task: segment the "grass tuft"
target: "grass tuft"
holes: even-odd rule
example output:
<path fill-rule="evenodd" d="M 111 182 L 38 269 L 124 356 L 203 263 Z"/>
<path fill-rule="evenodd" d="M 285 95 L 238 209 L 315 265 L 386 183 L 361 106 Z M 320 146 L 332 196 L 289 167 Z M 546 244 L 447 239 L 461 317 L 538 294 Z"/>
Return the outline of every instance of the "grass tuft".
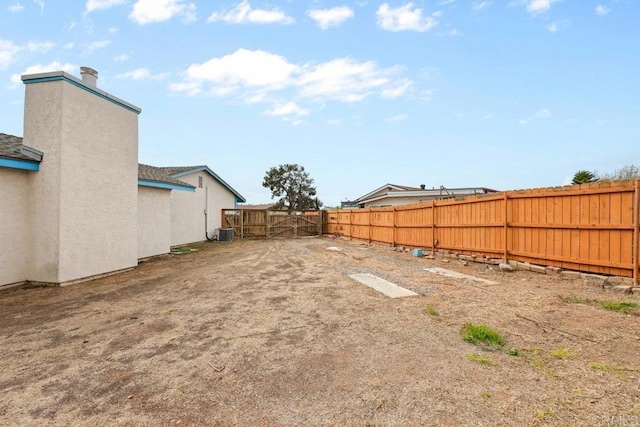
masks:
<path fill-rule="evenodd" d="M 425 310 L 428 314 L 434 317 L 439 317 L 440 315 L 438 311 L 432 306 L 428 306 Z"/>
<path fill-rule="evenodd" d="M 521 351 L 517 348 L 511 348 L 513 349 L 508 349 L 504 352 L 508 355 L 511 356 L 516 357 L 520 356 Z"/>
<path fill-rule="evenodd" d="M 590 302 L 589 301 L 574 295 L 569 295 L 565 296 L 560 297 L 562 301 L 569 303 L 578 304 L 587 304 Z"/>
<path fill-rule="evenodd" d="M 502 347 L 504 340 L 497 331 L 486 325 L 477 325 L 470 323 L 464 325 L 461 331 L 462 339 L 466 342 L 478 345 L 479 344 L 483 344 L 497 349 Z"/>
<path fill-rule="evenodd" d="M 556 359 L 560 359 L 564 360 L 569 359 L 575 356 L 576 354 L 577 353 L 573 350 L 564 348 L 561 347 L 554 350 L 549 353 L 549 356 Z"/>
<path fill-rule="evenodd" d="M 634 302 L 625 302 L 607 301 L 603 301 L 599 303 L 602 307 L 608 310 L 625 314 L 629 313 L 640 307 L 640 305 Z"/>
<path fill-rule="evenodd" d="M 467 359 L 480 365 L 492 365 L 494 364 L 493 360 L 487 357 L 479 355 L 473 354 L 467 354 L 466 357 Z"/>

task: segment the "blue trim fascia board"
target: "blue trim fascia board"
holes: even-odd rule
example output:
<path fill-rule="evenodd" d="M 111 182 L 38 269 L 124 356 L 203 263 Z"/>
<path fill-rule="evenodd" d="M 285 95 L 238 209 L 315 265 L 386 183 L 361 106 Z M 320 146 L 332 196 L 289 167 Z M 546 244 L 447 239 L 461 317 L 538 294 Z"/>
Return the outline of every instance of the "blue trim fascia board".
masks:
<path fill-rule="evenodd" d="M 138 179 L 138 185 L 141 186 L 151 187 L 164 189 L 186 191 L 195 192 L 195 187 L 191 187 L 183 186 L 169 183 L 159 182 L 146 180 L 142 180 Z"/>
<path fill-rule="evenodd" d="M 237 200 L 242 203 L 246 203 L 246 199 L 215 173 L 208 166 L 203 167 L 191 169 L 187 171 L 182 172 L 171 175 L 174 178 L 178 178 L 182 176 L 189 175 L 201 171 L 205 171 L 209 174 L 222 185 L 233 194 L 235 195 Z"/>
<path fill-rule="evenodd" d="M 75 86 L 106 100 L 137 114 L 141 114 L 141 109 L 125 102 L 103 91 L 94 89 L 74 79 L 64 73 L 61 74 L 48 76 L 29 78 L 23 78 L 23 84 L 30 84 L 55 81 L 65 81 Z"/>
<path fill-rule="evenodd" d="M 15 159 L 0 158 L 0 167 L 3 167 L 24 170 L 35 171 L 39 171 L 39 163 L 35 161 L 31 161 Z"/>

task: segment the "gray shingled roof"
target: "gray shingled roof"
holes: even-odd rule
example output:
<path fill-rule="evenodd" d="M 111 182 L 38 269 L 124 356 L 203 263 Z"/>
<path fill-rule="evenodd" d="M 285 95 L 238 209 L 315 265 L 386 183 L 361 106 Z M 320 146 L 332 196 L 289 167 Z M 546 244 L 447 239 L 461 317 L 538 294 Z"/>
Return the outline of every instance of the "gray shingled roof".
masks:
<path fill-rule="evenodd" d="M 163 167 L 159 167 L 156 169 L 161 169 L 168 175 L 173 175 L 181 173 L 186 172 L 197 170 L 202 170 L 207 168 L 207 166 L 205 165 L 198 165 L 196 166 L 177 166 Z"/>
<path fill-rule="evenodd" d="M 27 146 L 23 146 L 23 138 L 8 134 L 0 133 L 0 157 L 20 160 L 35 161 L 39 162 L 42 158 L 42 153 Z"/>
<path fill-rule="evenodd" d="M 138 179 L 142 180 L 165 183 L 183 186 L 191 188 L 195 188 L 195 187 L 182 181 L 181 181 L 170 176 L 172 173 L 166 169 L 172 169 L 172 168 L 149 166 L 151 165 L 138 164 Z"/>

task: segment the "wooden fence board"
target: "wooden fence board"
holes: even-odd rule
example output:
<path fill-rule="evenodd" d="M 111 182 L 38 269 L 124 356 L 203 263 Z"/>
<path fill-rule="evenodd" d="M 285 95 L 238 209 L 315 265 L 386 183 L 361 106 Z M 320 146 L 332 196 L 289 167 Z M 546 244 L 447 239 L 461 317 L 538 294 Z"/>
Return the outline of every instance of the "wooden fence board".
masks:
<path fill-rule="evenodd" d="M 447 249 L 471 254 L 499 257 L 577 270 L 634 277 L 635 282 L 639 274 L 638 255 L 640 248 L 640 227 L 638 215 L 640 180 L 516 191 L 469 198 L 461 200 L 450 200 L 395 207 L 328 211 L 326 228 L 327 232 L 360 239 L 410 247 L 433 248 L 437 239 L 436 249 Z"/>

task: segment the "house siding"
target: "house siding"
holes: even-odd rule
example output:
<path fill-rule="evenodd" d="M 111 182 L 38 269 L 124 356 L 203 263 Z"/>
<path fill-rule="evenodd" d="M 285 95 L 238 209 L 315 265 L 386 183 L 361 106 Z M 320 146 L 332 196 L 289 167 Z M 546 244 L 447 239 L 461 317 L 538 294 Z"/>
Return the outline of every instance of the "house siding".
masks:
<path fill-rule="evenodd" d="M 170 194 L 171 190 L 156 188 L 138 186 L 138 258 L 144 258 L 157 255 L 169 253 L 171 244 L 171 203 Z"/>
<path fill-rule="evenodd" d="M 195 192 L 188 192 L 172 191 L 171 198 L 171 246 L 180 245 L 205 240 L 205 219 L 204 212 L 207 208 L 207 228 L 210 237 L 213 236 L 214 230 L 221 227 L 221 208 L 235 208 L 235 195 L 204 171 L 178 177 L 180 180 L 196 187 Z M 203 184 L 201 189 L 198 186 L 199 181 L 198 177 L 202 177 Z"/>
<path fill-rule="evenodd" d="M 0 168 L 0 218 L 0 285 L 18 283 L 26 280 L 27 272 L 27 261 L 29 250 L 29 240 L 28 209 L 29 203 L 28 198 L 29 172 L 13 169 Z"/>
<path fill-rule="evenodd" d="M 44 282 L 61 283 L 137 266 L 137 151 L 138 129 L 137 114 L 64 80 L 49 81 L 26 85 L 24 136 L 24 144 L 45 153 L 39 172 L 33 175 L 30 203 L 30 222 L 33 228 L 30 251 L 28 280 Z"/>

